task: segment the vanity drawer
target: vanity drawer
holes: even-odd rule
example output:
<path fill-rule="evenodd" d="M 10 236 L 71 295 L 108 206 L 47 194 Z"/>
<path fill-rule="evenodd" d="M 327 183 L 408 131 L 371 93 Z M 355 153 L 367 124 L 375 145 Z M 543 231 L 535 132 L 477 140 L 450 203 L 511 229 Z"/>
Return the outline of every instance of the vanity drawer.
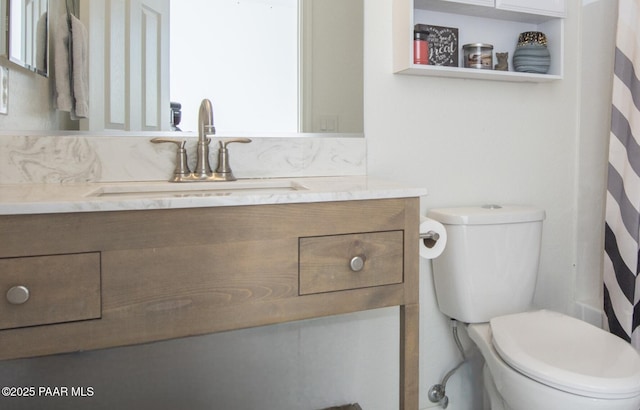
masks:
<path fill-rule="evenodd" d="M 304 237 L 299 239 L 299 291 L 301 295 L 403 283 L 403 231 L 393 231 L 313 237 Z"/>
<path fill-rule="evenodd" d="M 101 314 L 100 279 L 100 253 L 71 254 L 0 259 L 0 329 L 6 329 L 99 318 Z"/>

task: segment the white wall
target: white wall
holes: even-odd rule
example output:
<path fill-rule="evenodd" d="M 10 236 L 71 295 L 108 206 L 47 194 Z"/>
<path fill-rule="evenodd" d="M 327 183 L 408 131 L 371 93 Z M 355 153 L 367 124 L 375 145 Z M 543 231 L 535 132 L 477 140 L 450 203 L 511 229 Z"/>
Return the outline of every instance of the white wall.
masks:
<path fill-rule="evenodd" d="M 370 175 L 385 176 L 426 187 L 430 194 L 423 200 L 423 208 L 469 204 L 500 203 L 532 204 L 547 210 L 541 262 L 538 304 L 568 312 L 571 302 L 575 253 L 573 243 L 576 166 L 576 143 L 579 72 L 578 67 L 579 49 L 580 9 L 575 2 L 569 2 L 569 17 L 566 22 L 565 78 L 561 81 L 532 84 L 391 75 L 389 22 L 382 17 L 391 12 L 387 1 L 373 1 L 370 8 L 379 15 L 377 30 L 367 38 L 377 45 L 367 58 L 367 85 L 365 99 L 367 118 L 368 165 Z"/>
<path fill-rule="evenodd" d="M 367 42 L 377 45 L 366 49 L 365 104 L 369 175 L 389 177 L 427 188 L 430 194 L 422 200 L 422 211 L 436 207 L 496 203 L 530 204 L 546 209 L 541 262 L 535 300 L 536 305 L 572 314 L 580 313 L 577 301 L 586 303 L 597 312 L 601 307 L 602 203 L 604 195 L 610 97 L 612 40 L 616 3 L 608 0 L 585 1 L 584 12 L 579 1 L 567 1 L 569 17 L 565 21 L 565 67 L 563 80 L 549 83 L 529 84 L 391 75 L 389 0 L 367 1 L 368 22 L 376 21 L 375 27 L 367 26 Z M 420 390 L 422 408 L 430 405 L 426 393 L 458 360 L 447 321 L 438 310 L 432 285 L 430 264 L 421 262 L 421 297 Z M 479 409 L 473 385 L 478 376 L 467 370 L 451 378 L 447 388 L 450 398 L 450 409 Z"/>
<path fill-rule="evenodd" d="M 582 9 L 583 21 L 581 40 L 582 53 L 580 99 L 580 125 L 576 142 L 578 147 L 577 158 L 576 236 L 575 240 L 577 245 L 575 299 L 578 303 L 576 312 L 595 324 L 601 317 L 603 293 L 602 275 L 604 240 L 604 222 L 605 190 L 607 174 L 613 67 L 615 44 L 615 29 L 617 22 L 617 0 L 584 0 Z"/>

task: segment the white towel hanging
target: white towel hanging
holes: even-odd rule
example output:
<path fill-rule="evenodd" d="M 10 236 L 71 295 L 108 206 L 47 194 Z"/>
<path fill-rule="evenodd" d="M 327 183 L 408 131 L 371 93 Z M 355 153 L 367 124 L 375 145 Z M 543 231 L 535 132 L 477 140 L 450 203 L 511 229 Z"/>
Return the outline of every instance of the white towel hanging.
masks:
<path fill-rule="evenodd" d="M 56 28 L 54 41 L 55 55 L 54 61 L 56 78 L 57 106 L 59 110 L 70 112 L 72 119 L 87 118 L 89 113 L 88 88 L 88 33 L 83 23 L 71 13 L 67 13 L 60 18 Z"/>

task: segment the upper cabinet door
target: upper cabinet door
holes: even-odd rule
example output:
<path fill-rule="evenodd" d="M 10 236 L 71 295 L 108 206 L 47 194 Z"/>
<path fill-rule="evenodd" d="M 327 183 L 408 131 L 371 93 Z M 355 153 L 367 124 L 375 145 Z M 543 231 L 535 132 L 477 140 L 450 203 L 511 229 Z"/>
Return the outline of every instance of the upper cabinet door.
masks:
<path fill-rule="evenodd" d="M 558 17 L 565 17 L 566 15 L 565 0 L 495 0 L 496 8 L 505 10 L 551 16 Z"/>
<path fill-rule="evenodd" d="M 474 5 L 485 6 L 494 7 L 495 3 L 495 0 L 442 0 L 447 2 L 458 3 Z"/>

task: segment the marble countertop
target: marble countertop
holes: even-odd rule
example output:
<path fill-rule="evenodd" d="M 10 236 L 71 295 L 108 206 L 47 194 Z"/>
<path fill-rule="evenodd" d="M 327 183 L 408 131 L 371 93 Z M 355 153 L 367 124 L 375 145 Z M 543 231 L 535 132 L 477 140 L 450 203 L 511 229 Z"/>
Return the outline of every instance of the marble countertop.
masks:
<path fill-rule="evenodd" d="M 364 176 L 334 177 L 247 179 L 230 182 L 195 182 L 189 183 L 147 182 L 48 184 L 10 184 L 0 185 L 0 215 L 111 211 L 180 208 L 257 205 L 268 204 L 301 203 L 415 197 L 428 194 L 426 189 L 406 186 Z"/>

